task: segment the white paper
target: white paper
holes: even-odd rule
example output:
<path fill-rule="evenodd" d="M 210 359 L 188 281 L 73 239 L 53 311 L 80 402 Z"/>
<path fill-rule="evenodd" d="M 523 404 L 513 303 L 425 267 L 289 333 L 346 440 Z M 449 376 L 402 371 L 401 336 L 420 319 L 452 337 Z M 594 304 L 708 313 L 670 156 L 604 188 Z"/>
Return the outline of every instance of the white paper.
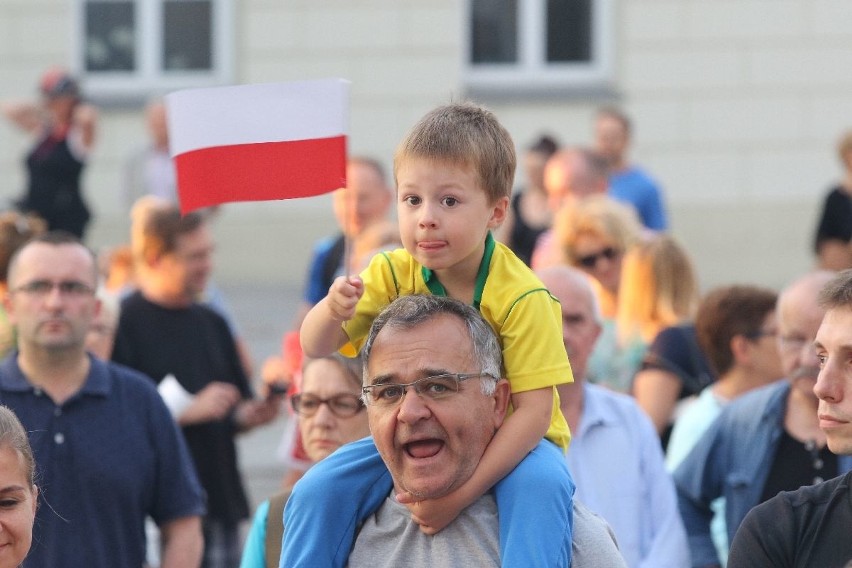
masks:
<path fill-rule="evenodd" d="M 185 389 L 181 385 L 173 374 L 167 374 L 158 385 L 158 392 L 164 401 L 172 416 L 176 419 L 180 416 L 193 401 L 194 396 Z"/>

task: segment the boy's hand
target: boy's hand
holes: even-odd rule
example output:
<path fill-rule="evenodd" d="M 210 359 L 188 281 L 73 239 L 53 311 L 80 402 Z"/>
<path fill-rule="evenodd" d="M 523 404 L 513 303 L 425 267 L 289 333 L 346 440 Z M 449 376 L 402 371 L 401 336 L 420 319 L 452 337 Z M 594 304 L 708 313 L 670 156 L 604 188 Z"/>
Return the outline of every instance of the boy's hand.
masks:
<path fill-rule="evenodd" d="M 450 524 L 469 503 L 461 500 L 458 490 L 440 498 L 418 501 L 409 493 L 400 493 L 396 495 L 397 501 L 407 507 L 411 513 L 413 521 L 418 524 L 422 532 L 429 535 L 434 535 Z"/>
<path fill-rule="evenodd" d="M 351 319 L 355 314 L 357 304 L 364 292 L 364 287 L 363 282 L 360 277 L 354 276 L 346 277 L 342 276 L 334 280 L 329 290 L 327 297 L 327 305 L 333 317 L 338 321 L 342 322 Z"/>

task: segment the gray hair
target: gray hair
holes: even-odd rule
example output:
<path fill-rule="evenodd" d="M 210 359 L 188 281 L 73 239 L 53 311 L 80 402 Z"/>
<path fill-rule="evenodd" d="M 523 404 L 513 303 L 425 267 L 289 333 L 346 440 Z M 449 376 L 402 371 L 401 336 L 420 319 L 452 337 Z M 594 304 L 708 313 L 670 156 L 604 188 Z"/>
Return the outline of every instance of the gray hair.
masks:
<path fill-rule="evenodd" d="M 367 368 L 375 337 L 386 327 L 393 329 L 411 329 L 441 315 L 448 315 L 456 317 L 464 323 L 473 347 L 472 355 L 479 367 L 480 372 L 499 378 L 503 377 L 502 368 L 502 351 L 500 343 L 494 331 L 477 310 L 467 304 L 451 298 L 431 295 L 411 295 L 398 298 L 384 309 L 373 322 L 361 352 L 364 366 L 364 376 L 367 377 Z M 483 394 L 489 396 L 494 394 L 496 387 L 496 381 L 480 381 Z"/>

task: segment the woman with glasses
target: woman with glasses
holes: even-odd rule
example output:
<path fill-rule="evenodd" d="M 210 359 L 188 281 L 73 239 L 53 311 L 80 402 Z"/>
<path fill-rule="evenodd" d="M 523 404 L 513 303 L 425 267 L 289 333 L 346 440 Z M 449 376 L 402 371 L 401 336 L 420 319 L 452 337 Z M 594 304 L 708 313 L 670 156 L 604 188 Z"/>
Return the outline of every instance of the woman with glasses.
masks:
<path fill-rule="evenodd" d="M 557 215 L 556 234 L 564 254 L 565 262 L 589 275 L 596 297 L 600 313 L 602 329 L 590 359 L 587 378 L 592 382 L 602 383 L 625 392 L 630 381 L 621 377 L 621 373 L 615 374 L 608 362 L 618 360 L 622 352 L 618 342 L 616 327 L 616 317 L 621 294 L 622 268 L 625 256 L 641 238 L 642 228 L 635 211 L 629 207 L 606 196 L 590 196 L 567 204 Z"/>
<path fill-rule="evenodd" d="M 343 445 L 369 435 L 368 419 L 361 399 L 362 373 L 360 357 L 349 359 L 336 353 L 327 357 L 306 360 L 303 366 L 300 392 L 289 399 L 296 414 L 304 450 L 311 461 L 315 463 L 325 458 Z M 243 553 L 241 568 L 278 568 L 283 527 L 283 508 L 289 493 L 289 489 L 258 506 Z"/>

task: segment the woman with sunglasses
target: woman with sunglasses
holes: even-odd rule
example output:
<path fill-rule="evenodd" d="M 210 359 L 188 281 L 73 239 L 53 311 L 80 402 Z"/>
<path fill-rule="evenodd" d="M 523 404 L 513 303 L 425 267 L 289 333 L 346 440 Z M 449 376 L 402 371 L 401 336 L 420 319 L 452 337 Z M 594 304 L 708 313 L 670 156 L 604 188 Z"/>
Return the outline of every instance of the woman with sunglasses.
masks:
<path fill-rule="evenodd" d="M 630 381 L 614 375 L 608 362 L 617 360 L 622 353 L 617 339 L 616 322 L 621 287 L 623 258 L 641 238 L 642 227 L 633 208 L 602 195 L 588 197 L 568 203 L 558 214 L 555 229 L 558 241 L 561 245 L 566 263 L 588 274 L 595 292 L 602 319 L 602 330 L 589 361 L 588 379 L 593 382 L 602 383 L 622 391 L 626 391 Z"/>
<path fill-rule="evenodd" d="M 307 360 L 303 366 L 300 392 L 289 399 L 297 416 L 301 439 L 305 451 L 310 460 L 315 463 L 323 459 L 345 444 L 369 435 L 368 419 L 361 399 L 362 373 L 360 357 L 349 359 L 336 353 L 327 357 Z M 241 568 L 277 568 L 280 553 L 284 505 L 289 494 L 289 489 L 263 503 L 258 507 L 243 553 Z"/>

